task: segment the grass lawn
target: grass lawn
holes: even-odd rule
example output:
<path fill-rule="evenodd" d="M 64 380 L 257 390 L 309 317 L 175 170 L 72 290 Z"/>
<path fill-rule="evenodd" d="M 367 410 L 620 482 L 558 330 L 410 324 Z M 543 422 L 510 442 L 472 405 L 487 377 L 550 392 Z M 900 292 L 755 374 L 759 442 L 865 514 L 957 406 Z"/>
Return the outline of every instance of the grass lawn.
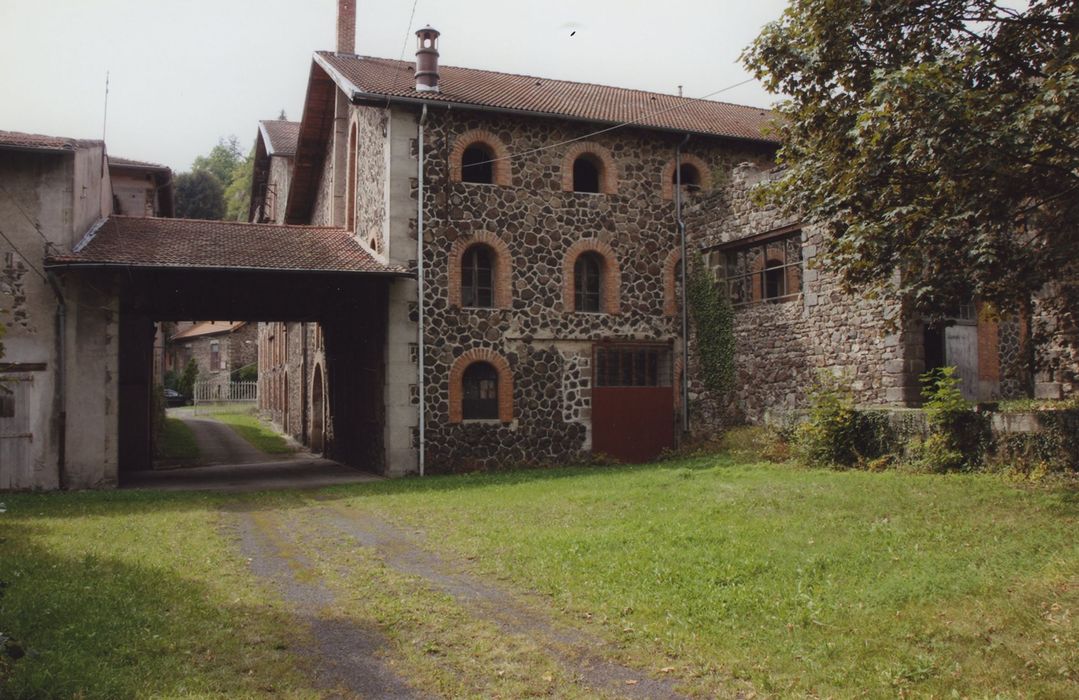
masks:
<path fill-rule="evenodd" d="M 294 448 L 289 445 L 283 436 L 276 432 L 256 416 L 250 413 L 221 411 L 212 413 L 213 418 L 228 425 L 238 434 L 256 448 L 267 454 L 285 454 L 293 452 Z"/>
<path fill-rule="evenodd" d="M 160 440 L 159 459 L 166 460 L 195 460 L 199 458 L 200 452 L 193 432 L 182 420 L 175 418 L 166 418 Z"/>
<path fill-rule="evenodd" d="M 776 696 L 929 696 L 1074 697 L 1079 695 L 1079 504 L 1074 491 L 1022 490 L 992 476 L 817 471 L 720 455 L 635 467 L 562 469 L 377 482 L 310 492 L 213 496 L 127 492 L 3 496 L 8 512 L 0 514 L 0 631 L 19 640 L 29 654 L 0 672 L 0 697 L 69 696 L 101 697 L 207 695 L 313 694 L 292 651 L 310 645 L 303 630 L 290 626 L 280 601 L 253 577 L 222 525 L 230 508 L 256 509 L 258 523 L 309 544 L 307 571 L 339 594 L 337 614 L 382 626 L 403 674 L 425 690 L 450 696 L 579 696 L 580 689 L 540 651 L 465 613 L 453 599 L 382 563 L 373 551 L 324 530 L 318 513 L 364 511 L 395 522 L 468 570 L 502 582 L 565 621 L 610 641 L 619 662 L 681 679 L 681 689 L 698 697 L 730 696 L 741 690 Z"/>
<path fill-rule="evenodd" d="M 247 564 L 218 527 L 220 498 L 190 494 L 117 492 L 34 495 L 0 494 L 8 512 L 0 514 L 0 633 L 14 638 L 27 654 L 14 663 L 0 655 L 0 698 L 74 697 L 107 698 L 198 696 L 241 697 L 305 693 L 306 681 L 288 647 L 307 642 L 247 571 Z"/>

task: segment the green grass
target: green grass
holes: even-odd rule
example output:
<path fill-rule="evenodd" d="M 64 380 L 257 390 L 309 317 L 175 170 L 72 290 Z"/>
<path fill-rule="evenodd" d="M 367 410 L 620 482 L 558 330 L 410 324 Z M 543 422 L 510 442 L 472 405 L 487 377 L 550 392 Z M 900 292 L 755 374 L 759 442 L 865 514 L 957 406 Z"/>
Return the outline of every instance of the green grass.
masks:
<path fill-rule="evenodd" d="M 17 639 L 31 653 L 0 671 L 0 697 L 81 696 L 87 697 L 309 695 L 309 657 L 298 661 L 290 652 L 312 647 L 303 630 L 291 627 L 281 603 L 248 573 L 245 561 L 222 526 L 222 506 L 254 510 L 257 521 L 302 545 L 305 577 L 315 577 L 338 594 L 333 614 L 382 629 L 397 670 L 424 692 L 454 697 L 588 697 L 572 676 L 528 640 L 471 615 L 452 598 L 386 566 L 373 551 L 322 526 L 317 514 L 325 508 L 363 509 L 406 526 L 458 567 L 504 583 L 563 623 L 581 627 L 609 641 L 614 659 L 654 674 L 678 678 L 684 691 L 696 697 L 764 696 L 1075 697 L 1079 689 L 1079 499 L 1069 490 L 1022 490 L 993 475 L 923 475 L 810 470 L 721 455 L 634 467 L 553 469 L 379 482 L 308 492 L 218 496 L 127 492 L 4 496 L 8 511 L 0 514 L 0 631 Z"/>
<path fill-rule="evenodd" d="M 180 419 L 166 417 L 159 445 L 159 458 L 165 460 L 198 460 L 200 453 L 193 431 Z"/>
<path fill-rule="evenodd" d="M 117 492 L 38 495 L 4 495 L 7 513 L 0 513 L 0 578 L 5 584 L 0 602 L 0 632 L 14 638 L 28 654 L 7 666 L 0 660 L 0 698 L 67 697 L 108 698 L 200 696 L 248 697 L 284 694 L 315 696 L 287 648 L 310 643 L 291 624 L 271 595 L 247 571 L 246 562 L 219 526 L 220 497 Z"/>
<path fill-rule="evenodd" d="M 715 457 L 652 466 L 431 478 L 365 486 L 346 503 L 378 511 L 429 534 L 435 546 L 451 550 L 488 575 L 543 594 L 569 618 L 585 621 L 621 647 L 624 658 L 646 668 L 675 667 L 697 695 L 721 694 L 741 682 L 766 695 L 893 696 L 899 693 L 1071 697 L 1079 693 L 1079 512 L 1073 492 L 1023 492 L 994 477 L 815 471 Z"/>
<path fill-rule="evenodd" d="M 240 436 L 256 448 L 267 454 L 285 454 L 294 452 L 294 448 L 289 445 L 283 436 L 276 432 L 265 423 L 250 413 L 224 412 L 215 412 L 211 414 L 213 418 L 228 425 Z"/>

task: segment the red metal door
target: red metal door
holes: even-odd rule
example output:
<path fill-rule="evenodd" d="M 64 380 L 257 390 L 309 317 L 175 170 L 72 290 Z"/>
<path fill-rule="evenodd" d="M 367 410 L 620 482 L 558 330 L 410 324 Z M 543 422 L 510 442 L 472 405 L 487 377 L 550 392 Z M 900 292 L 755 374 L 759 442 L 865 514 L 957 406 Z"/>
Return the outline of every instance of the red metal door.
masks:
<path fill-rule="evenodd" d="M 593 359 L 592 422 L 592 448 L 594 453 L 602 453 L 626 462 L 643 462 L 655 459 L 663 450 L 674 446 L 674 401 L 670 373 L 670 353 L 667 347 L 604 344 L 596 346 Z"/>

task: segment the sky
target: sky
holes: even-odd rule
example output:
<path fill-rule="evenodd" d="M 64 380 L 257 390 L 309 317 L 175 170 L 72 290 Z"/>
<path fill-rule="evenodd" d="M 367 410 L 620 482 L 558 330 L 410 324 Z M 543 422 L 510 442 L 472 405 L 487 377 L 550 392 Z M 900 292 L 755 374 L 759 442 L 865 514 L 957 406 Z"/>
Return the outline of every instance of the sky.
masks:
<path fill-rule="evenodd" d="M 109 77 L 106 141 L 111 155 L 163 163 L 181 172 L 225 136 L 236 135 L 245 150 L 253 143 L 259 119 L 276 118 L 283 108 L 291 120 L 299 121 L 313 52 L 335 48 L 336 0 L 0 0 L 0 129 L 79 138 L 101 138 L 104 126 L 106 73 Z M 677 94 L 679 84 L 688 98 L 705 95 L 750 78 L 737 58 L 767 22 L 779 18 L 786 0 L 416 0 L 414 17 L 412 0 L 357 0 L 357 54 L 414 60 L 417 29 L 429 24 L 440 31 L 440 63 Z M 724 101 L 766 107 L 777 101 L 755 82 L 716 95 Z"/>

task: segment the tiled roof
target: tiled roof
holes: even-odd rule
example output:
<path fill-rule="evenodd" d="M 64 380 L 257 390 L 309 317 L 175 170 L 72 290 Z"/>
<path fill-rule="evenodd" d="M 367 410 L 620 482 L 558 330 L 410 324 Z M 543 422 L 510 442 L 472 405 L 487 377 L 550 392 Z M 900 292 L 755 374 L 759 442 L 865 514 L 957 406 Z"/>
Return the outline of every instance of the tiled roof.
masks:
<path fill-rule="evenodd" d="M 195 324 L 170 337 L 170 341 L 192 338 L 235 331 L 247 322 L 241 321 L 202 321 Z"/>
<path fill-rule="evenodd" d="M 762 129 L 777 117 L 770 110 L 709 100 L 685 98 L 672 95 L 599 85 L 440 65 L 440 92 L 417 92 L 412 62 L 317 51 L 316 57 L 326 65 L 338 85 L 347 92 L 355 90 L 353 97 L 411 98 L 463 105 L 503 109 L 614 124 L 629 122 L 645 127 L 761 141 L 776 141 L 775 136 L 762 134 Z"/>
<path fill-rule="evenodd" d="M 289 226 L 216 221 L 111 216 L 89 232 L 73 253 L 47 257 L 46 267 L 112 266 L 123 267 L 330 272 L 407 275 L 406 269 L 379 263 L 342 229 L 310 226 Z"/>
<path fill-rule="evenodd" d="M 109 155 L 108 162 L 110 167 L 135 168 L 150 170 L 171 170 L 168 166 L 155 163 L 130 159 Z"/>
<path fill-rule="evenodd" d="M 25 150 L 64 151 L 73 151 L 83 147 L 102 146 L 104 142 L 97 140 L 86 140 L 27 133 L 0 130 L 0 148 Z"/>
<path fill-rule="evenodd" d="M 268 155 L 294 156 L 296 150 L 300 123 L 277 119 L 279 120 L 265 120 L 258 122 L 264 135 Z"/>

